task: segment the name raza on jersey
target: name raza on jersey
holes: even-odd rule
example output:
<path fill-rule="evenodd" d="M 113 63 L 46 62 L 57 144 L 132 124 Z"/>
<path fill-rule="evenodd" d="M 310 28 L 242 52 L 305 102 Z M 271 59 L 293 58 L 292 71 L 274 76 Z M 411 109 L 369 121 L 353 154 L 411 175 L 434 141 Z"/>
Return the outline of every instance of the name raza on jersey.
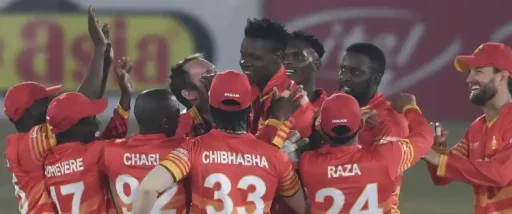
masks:
<path fill-rule="evenodd" d="M 252 166 L 256 166 L 260 167 L 269 168 L 266 158 L 259 155 L 245 154 L 232 152 L 220 151 L 206 151 L 202 153 L 202 159 L 203 163 L 207 164 L 211 163 L 230 164 L 237 165 Z"/>
<path fill-rule="evenodd" d="M 334 178 L 342 176 L 343 177 L 348 176 L 361 175 L 361 173 L 357 164 L 346 164 L 344 165 L 332 166 L 328 166 L 328 178 Z"/>
<path fill-rule="evenodd" d="M 155 166 L 159 164 L 159 154 L 147 154 L 129 153 L 125 153 L 123 157 L 124 163 L 125 165 L 130 166 Z"/>
<path fill-rule="evenodd" d="M 77 158 L 79 159 L 70 160 L 61 162 L 57 164 L 49 166 L 46 166 L 45 173 L 47 177 L 62 176 L 60 175 L 68 174 L 73 172 L 82 171 L 84 168 L 83 163 L 83 159 L 81 158 Z"/>

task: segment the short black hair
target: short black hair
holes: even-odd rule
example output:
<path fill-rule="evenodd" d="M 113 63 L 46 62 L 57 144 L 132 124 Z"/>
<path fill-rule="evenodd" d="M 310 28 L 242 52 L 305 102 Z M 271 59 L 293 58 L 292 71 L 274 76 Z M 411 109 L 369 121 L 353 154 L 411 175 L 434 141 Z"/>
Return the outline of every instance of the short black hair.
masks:
<path fill-rule="evenodd" d="M 191 89 L 195 87 L 190 78 L 189 72 L 185 70 L 184 67 L 189 62 L 200 59 L 204 59 L 204 55 L 201 53 L 197 53 L 186 57 L 182 60 L 173 65 L 170 70 L 169 77 L 169 86 L 170 90 L 175 96 L 178 101 L 188 109 L 192 107 L 192 103 L 184 97 L 181 92 L 186 89 Z"/>
<path fill-rule="evenodd" d="M 169 90 L 165 89 L 150 89 L 143 92 L 137 96 L 134 106 L 134 115 L 138 125 L 147 128 L 153 128 L 156 126 L 161 126 L 160 122 L 165 118 L 172 117 L 178 120 L 180 114 L 179 107 L 176 102 L 172 98 L 172 94 Z"/>
<path fill-rule="evenodd" d="M 293 33 L 289 34 L 289 39 L 292 40 L 297 40 L 302 41 L 309 45 L 317 54 L 320 59 L 322 58 L 325 53 L 325 50 L 323 45 L 314 35 L 308 34 L 302 31 L 294 31 Z"/>
<path fill-rule="evenodd" d="M 252 19 L 247 19 L 247 23 L 245 27 L 244 32 L 245 37 L 257 39 L 267 40 L 273 42 L 272 51 L 276 52 L 285 50 L 287 45 L 287 37 L 288 33 L 283 25 L 270 19 L 266 18 L 257 19 L 256 17 Z"/>
<path fill-rule="evenodd" d="M 386 67 L 386 58 L 382 50 L 375 45 L 371 43 L 355 43 L 351 45 L 346 49 L 346 52 L 357 53 L 368 57 L 372 62 L 372 67 L 374 67 L 374 71 L 378 74 L 381 74 L 383 77 Z"/>
<path fill-rule="evenodd" d="M 359 132 L 360 129 L 357 130 L 354 134 L 347 136 L 344 135 L 348 134 L 351 130 L 349 127 L 345 126 L 338 126 L 336 127 L 335 127 L 331 130 L 338 136 L 334 136 L 326 135 L 330 141 L 331 144 L 334 145 L 343 145 L 347 143 L 356 137 Z M 344 136 L 342 137 L 337 137 L 339 136 Z"/>

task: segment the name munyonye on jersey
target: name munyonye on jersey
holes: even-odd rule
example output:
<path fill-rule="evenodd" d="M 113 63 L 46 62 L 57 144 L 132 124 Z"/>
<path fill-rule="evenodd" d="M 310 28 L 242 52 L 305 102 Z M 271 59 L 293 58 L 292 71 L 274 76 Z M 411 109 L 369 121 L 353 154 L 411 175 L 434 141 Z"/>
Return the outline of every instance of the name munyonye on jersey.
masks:
<path fill-rule="evenodd" d="M 233 152 L 219 151 L 206 151 L 202 153 L 202 159 L 203 163 L 208 164 L 214 163 L 227 164 L 237 165 L 250 166 L 256 166 L 260 167 L 269 168 L 267 160 L 264 156 L 249 154 L 237 153 Z"/>
<path fill-rule="evenodd" d="M 159 164 L 159 154 L 147 154 L 129 153 L 125 153 L 123 157 L 124 164 L 128 166 L 155 166 Z"/>
<path fill-rule="evenodd" d="M 361 173 L 357 164 L 346 164 L 344 165 L 333 166 L 329 166 L 327 167 L 328 173 L 328 178 L 334 178 L 342 176 L 343 177 L 348 176 L 361 175 Z"/>
<path fill-rule="evenodd" d="M 81 171 L 84 169 L 83 161 L 82 157 L 77 159 L 69 160 L 58 163 L 54 165 L 50 165 L 45 167 L 45 175 L 48 177 L 52 177 L 59 176 L 67 174 L 74 172 Z"/>

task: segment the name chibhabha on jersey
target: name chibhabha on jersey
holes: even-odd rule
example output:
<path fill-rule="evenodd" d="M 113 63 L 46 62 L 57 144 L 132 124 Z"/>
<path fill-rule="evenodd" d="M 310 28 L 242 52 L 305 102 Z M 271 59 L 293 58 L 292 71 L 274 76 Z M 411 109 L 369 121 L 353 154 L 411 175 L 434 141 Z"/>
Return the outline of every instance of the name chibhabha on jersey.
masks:
<path fill-rule="evenodd" d="M 203 163 L 208 164 L 214 163 L 227 164 L 237 165 L 250 166 L 256 166 L 265 168 L 269 168 L 268 166 L 268 162 L 264 156 L 231 152 L 223 151 L 206 151 L 202 153 L 202 159 Z"/>

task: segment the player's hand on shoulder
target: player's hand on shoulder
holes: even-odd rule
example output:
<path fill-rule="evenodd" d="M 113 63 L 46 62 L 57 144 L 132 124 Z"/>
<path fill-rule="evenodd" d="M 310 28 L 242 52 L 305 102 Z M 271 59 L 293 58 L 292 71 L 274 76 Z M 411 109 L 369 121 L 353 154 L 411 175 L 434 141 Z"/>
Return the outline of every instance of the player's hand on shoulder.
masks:
<path fill-rule="evenodd" d="M 132 77 L 131 79 L 132 64 L 128 58 L 127 57 L 123 57 L 115 63 L 114 68 L 114 72 L 118 80 L 119 87 L 122 93 L 125 94 L 133 94 L 134 88 L 133 90 Z"/>
<path fill-rule="evenodd" d="M 394 110 L 398 112 L 403 113 L 402 111 L 405 106 L 412 105 L 416 105 L 416 99 L 414 95 L 406 93 L 400 93 L 400 94 L 396 96 L 394 100 L 392 101 L 391 105 Z"/>
<path fill-rule="evenodd" d="M 277 88 L 273 88 L 273 93 L 269 108 L 268 107 L 269 117 L 275 119 L 282 121 L 288 120 L 293 114 L 297 110 L 303 105 L 304 94 L 302 92 L 302 86 L 299 86 L 293 90 L 292 89 L 293 81 L 280 95 Z"/>
<path fill-rule="evenodd" d="M 437 122 L 433 123 L 432 121 L 429 125 L 433 132 L 434 138 L 434 143 L 432 147 L 436 152 L 441 153 L 445 153 L 446 151 L 447 145 L 446 140 L 449 133 L 449 132 L 442 127 L 441 123 Z"/>
<path fill-rule="evenodd" d="M 370 109 L 361 109 L 361 117 L 365 124 L 365 126 L 369 127 L 373 127 L 377 125 L 378 125 L 377 111 Z"/>

